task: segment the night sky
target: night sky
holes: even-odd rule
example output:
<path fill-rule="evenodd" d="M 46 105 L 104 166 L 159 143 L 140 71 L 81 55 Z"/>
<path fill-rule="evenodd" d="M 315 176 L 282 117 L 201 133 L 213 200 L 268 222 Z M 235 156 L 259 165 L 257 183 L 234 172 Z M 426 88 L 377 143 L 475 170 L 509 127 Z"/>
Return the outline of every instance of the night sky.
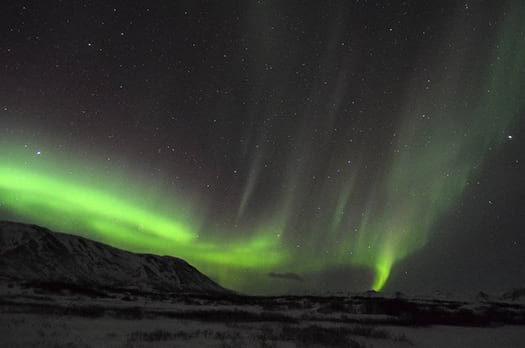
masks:
<path fill-rule="evenodd" d="M 522 1 L 116 1 L 71 1 L 2 1 L 0 11 L 0 218 L 44 225 L 55 230 L 80 235 L 129 250 L 182 257 L 225 286 L 251 293 L 386 290 L 413 293 L 433 291 L 498 291 L 525 286 L 525 237 L 522 220 L 525 215 L 525 7 Z"/>

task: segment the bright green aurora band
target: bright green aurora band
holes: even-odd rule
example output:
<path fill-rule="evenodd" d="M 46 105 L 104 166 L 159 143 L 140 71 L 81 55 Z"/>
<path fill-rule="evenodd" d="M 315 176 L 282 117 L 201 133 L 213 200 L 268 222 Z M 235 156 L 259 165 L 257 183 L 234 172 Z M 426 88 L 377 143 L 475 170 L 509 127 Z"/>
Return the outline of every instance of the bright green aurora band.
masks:
<path fill-rule="evenodd" d="M 62 158 L 35 156 L 21 145 L 5 139 L 0 140 L 0 208 L 27 221 L 41 224 L 60 231 L 79 234 L 129 250 L 173 255 L 187 260 L 225 285 L 239 289 L 246 289 L 243 273 L 262 275 L 275 270 L 282 270 L 304 274 L 319 272 L 334 266 L 349 266 L 367 269 L 374 273 L 373 283 L 362 285 L 377 290 L 383 289 L 395 264 L 425 246 L 437 221 L 457 205 L 465 188 L 475 177 L 487 152 L 505 138 L 505 132 L 522 106 L 525 60 L 524 20 L 516 14 L 507 18 L 487 70 L 486 82 L 477 93 L 478 105 L 470 105 L 457 101 L 456 90 L 461 87 L 460 70 L 469 64 L 469 57 L 453 57 L 442 63 L 458 70 L 450 73 L 456 77 L 434 81 L 433 91 L 425 94 L 409 87 L 402 120 L 394 137 L 392 155 L 386 159 L 384 176 L 379 176 L 364 195 L 357 196 L 357 174 L 338 178 L 336 183 L 326 184 L 311 199 L 318 198 L 324 207 L 321 216 L 302 217 L 308 221 L 295 224 L 299 202 L 305 199 L 303 172 L 300 167 L 289 167 L 284 178 L 285 184 L 296 189 L 283 191 L 273 210 L 267 213 L 263 221 L 241 224 L 246 231 L 233 235 L 226 233 L 227 226 L 212 230 L 210 225 L 206 225 L 197 203 L 175 195 L 150 190 L 151 186 L 129 177 L 94 169 L 89 163 L 82 164 Z M 256 199 L 255 188 L 260 176 L 261 158 L 254 156 L 236 217 L 242 221 L 251 201 Z M 303 243 L 299 246 L 286 234 L 293 224 L 302 227 Z M 305 161 L 315 161 L 314 155 L 303 154 Z M 448 104 L 434 101 L 449 101 L 447 109 L 432 106 Z M 84 175 L 86 166 L 92 169 L 90 176 Z"/>

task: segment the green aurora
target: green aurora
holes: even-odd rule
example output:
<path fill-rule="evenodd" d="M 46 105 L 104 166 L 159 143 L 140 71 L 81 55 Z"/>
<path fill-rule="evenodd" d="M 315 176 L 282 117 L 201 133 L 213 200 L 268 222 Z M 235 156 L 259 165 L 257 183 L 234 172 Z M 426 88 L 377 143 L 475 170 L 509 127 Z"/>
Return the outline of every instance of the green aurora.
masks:
<path fill-rule="evenodd" d="M 81 234 L 128 250 L 173 255 L 190 260 L 198 265 L 209 264 L 218 267 L 222 265 L 261 269 L 270 269 L 285 259 L 272 241 L 265 234 L 256 232 L 248 241 L 228 242 L 226 246 L 217 242 L 201 240 L 198 234 L 197 219 L 181 207 L 181 202 L 172 201 L 162 202 L 157 199 L 144 200 L 143 197 L 151 196 L 144 187 L 131 190 L 109 178 L 104 179 L 102 174 L 90 178 L 82 177 L 80 169 L 72 169 L 71 163 L 65 168 L 60 168 L 58 161 L 51 164 L 49 159 L 44 163 L 39 159 L 19 151 L 5 151 L 5 145 L 1 158 L 0 175 L 0 196 L 3 207 L 30 221 L 37 222 L 58 230 Z M 159 212 L 159 206 L 170 206 L 173 211 L 163 213 Z M 260 253 L 266 254 L 264 260 L 259 257 Z M 140 186 L 132 184 L 134 188 Z"/>
<path fill-rule="evenodd" d="M 462 88 L 459 71 L 469 64 L 469 56 L 453 57 L 440 64 L 458 68 L 451 78 L 435 81 L 432 93 L 423 95 L 416 87 L 408 88 L 403 115 L 392 143 L 392 155 L 384 160 L 384 169 L 366 191 L 359 187 L 359 166 L 354 174 L 343 176 L 331 183 L 322 183 L 314 193 L 309 189 L 304 168 L 291 165 L 284 173 L 284 184 L 295 189 L 283 191 L 273 208 L 260 219 L 245 219 L 250 209 L 250 202 L 257 199 L 256 188 L 261 177 L 262 157 L 254 156 L 234 221 L 241 221 L 243 233 L 229 234 L 227 225 L 216 229 L 207 222 L 199 199 L 188 199 L 192 194 L 180 194 L 167 191 L 125 173 L 104 169 L 97 169 L 93 162 L 80 163 L 65 157 L 36 156 L 19 143 L 6 139 L 0 140 L 0 209 L 24 221 L 41 224 L 59 231 L 78 234 L 132 251 L 171 255 L 187 260 L 226 286 L 241 290 L 247 288 L 242 274 L 249 272 L 260 275 L 276 270 L 283 270 L 305 274 L 315 273 L 336 266 L 347 266 L 367 269 L 374 275 L 371 283 L 362 287 L 383 290 L 395 265 L 426 245 L 437 222 L 458 204 L 466 187 L 475 179 L 486 153 L 506 139 L 506 131 L 523 107 L 525 56 L 524 22 L 516 10 L 506 18 L 504 27 L 489 63 L 485 83 L 475 94 L 476 105 L 459 102 L 454 92 Z M 319 215 L 297 213 L 305 199 L 318 200 L 324 208 Z M 307 145 L 296 151 L 307 161 L 316 162 Z M 302 229 L 300 246 L 296 241 L 291 228 Z M 435 100 L 450 101 L 448 108 L 433 107 Z M 303 145 L 310 134 L 305 130 L 297 139 Z"/>

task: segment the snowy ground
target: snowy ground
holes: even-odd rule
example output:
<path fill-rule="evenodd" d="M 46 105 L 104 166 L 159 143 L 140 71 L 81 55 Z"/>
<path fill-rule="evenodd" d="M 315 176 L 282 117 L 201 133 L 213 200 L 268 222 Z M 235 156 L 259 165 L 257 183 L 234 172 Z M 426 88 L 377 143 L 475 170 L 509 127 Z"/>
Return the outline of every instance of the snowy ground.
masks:
<path fill-rule="evenodd" d="M 521 304 L 503 303 L 496 306 L 481 303 L 447 302 L 428 300 L 404 300 L 400 302 L 382 298 L 344 297 L 209 298 L 205 297 L 176 297 L 167 299 L 124 295 L 97 298 L 68 294 L 55 295 L 12 288 L 0 293 L 0 348 L 29 347 L 69 348 L 80 347 L 349 347 L 353 348 L 374 347 L 525 347 L 525 310 Z M 428 324 L 436 315 L 437 324 Z M 402 314 L 392 315 L 392 310 L 397 310 Z M 449 320 L 451 325 L 438 324 Z M 417 318 L 422 318 L 426 321 L 420 324 Z M 417 316 L 415 312 L 428 313 Z"/>
<path fill-rule="evenodd" d="M 381 338 L 367 337 L 365 332 L 348 336 L 348 345 L 338 339 L 332 340 L 324 338 L 304 340 L 279 336 L 285 325 L 278 323 L 212 323 L 188 320 L 170 319 L 137 319 L 130 320 L 107 317 L 93 319 L 74 316 L 64 316 L 25 314 L 0 314 L 0 347 L 17 347 L 261 347 L 344 346 L 365 347 L 468 347 L 524 347 L 525 339 L 524 326 L 507 326 L 492 328 L 480 328 L 441 326 L 418 328 L 396 327 L 371 327 L 371 335 L 383 333 L 390 334 L 392 338 Z M 365 328 L 369 326 L 319 324 L 320 326 L 340 330 L 356 328 Z"/>

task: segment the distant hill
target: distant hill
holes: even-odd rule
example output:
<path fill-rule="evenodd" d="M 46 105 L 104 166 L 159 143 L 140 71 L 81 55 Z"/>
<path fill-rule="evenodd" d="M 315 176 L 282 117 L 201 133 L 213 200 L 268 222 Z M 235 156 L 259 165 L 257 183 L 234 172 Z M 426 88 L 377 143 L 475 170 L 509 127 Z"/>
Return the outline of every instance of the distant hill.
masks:
<path fill-rule="evenodd" d="M 0 278 L 30 284 L 68 284 L 74 287 L 89 289 L 107 289 L 146 292 L 207 293 L 231 293 L 201 273 L 185 261 L 174 257 L 132 253 L 81 237 L 60 233 L 56 233 L 38 226 L 11 222 L 0 222 Z"/>

